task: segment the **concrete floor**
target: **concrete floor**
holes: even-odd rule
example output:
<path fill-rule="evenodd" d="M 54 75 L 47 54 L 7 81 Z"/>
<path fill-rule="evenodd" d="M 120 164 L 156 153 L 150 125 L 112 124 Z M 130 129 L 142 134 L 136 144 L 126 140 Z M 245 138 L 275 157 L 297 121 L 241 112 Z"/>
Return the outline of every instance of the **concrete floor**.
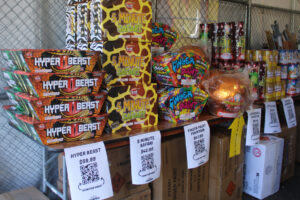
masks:
<path fill-rule="evenodd" d="M 273 195 L 265 199 L 266 200 L 300 200 L 300 166 L 299 162 L 296 166 L 295 175 L 294 177 L 286 181 L 281 184 L 280 191 Z M 254 200 L 256 199 L 247 195 L 244 195 L 244 200 Z"/>

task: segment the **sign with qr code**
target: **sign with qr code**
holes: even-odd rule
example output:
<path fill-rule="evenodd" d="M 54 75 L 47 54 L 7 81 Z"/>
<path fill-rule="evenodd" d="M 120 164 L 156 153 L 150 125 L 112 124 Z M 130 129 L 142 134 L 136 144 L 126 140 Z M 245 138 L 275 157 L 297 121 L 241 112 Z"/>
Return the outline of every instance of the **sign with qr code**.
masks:
<path fill-rule="evenodd" d="M 281 100 L 283 105 L 285 115 L 288 127 L 289 128 L 291 128 L 297 126 L 297 122 L 296 117 L 295 108 L 293 99 L 290 97 L 288 98 L 286 98 Z"/>
<path fill-rule="evenodd" d="M 161 161 L 161 135 L 159 131 L 144 134 L 130 137 L 130 148 L 131 166 L 132 184 L 136 185 L 140 185 L 149 183 L 155 180 L 160 176 Z"/>
<path fill-rule="evenodd" d="M 184 127 L 185 138 L 186 148 L 187 157 L 188 169 L 192 169 L 200 166 L 204 164 L 209 160 L 210 138 L 210 129 L 209 125 L 207 121 L 204 121 L 193 124 Z"/>
<path fill-rule="evenodd" d="M 264 133 L 267 134 L 272 134 L 279 133 L 281 132 L 281 128 L 278 115 L 276 102 L 265 102 L 265 116 Z"/>
<path fill-rule="evenodd" d="M 111 179 L 108 162 L 106 150 L 103 142 L 96 143 L 82 146 L 79 146 L 65 149 L 65 155 L 68 174 L 69 185 L 70 185 L 71 196 L 73 200 L 100 200 L 108 198 L 114 195 L 113 194 Z"/>
<path fill-rule="evenodd" d="M 252 146 L 258 144 L 260 139 L 261 121 L 261 113 L 262 111 L 260 107 L 259 109 L 255 109 L 247 111 L 248 115 L 247 129 L 246 140 L 246 146 Z"/>

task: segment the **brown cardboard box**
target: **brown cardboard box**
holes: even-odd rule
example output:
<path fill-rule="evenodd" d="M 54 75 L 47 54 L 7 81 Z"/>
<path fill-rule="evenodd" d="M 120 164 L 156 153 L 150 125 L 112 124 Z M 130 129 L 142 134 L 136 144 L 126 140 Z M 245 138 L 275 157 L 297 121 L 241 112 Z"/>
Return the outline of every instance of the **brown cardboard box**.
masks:
<path fill-rule="evenodd" d="M 5 193 L 1 194 L 0 196 L 0 200 L 49 200 L 46 196 L 34 187 L 28 187 L 30 188 L 26 188 L 19 190 L 12 191 Z"/>
<path fill-rule="evenodd" d="M 276 136 L 284 139 L 284 145 L 283 160 L 282 165 L 281 182 L 282 182 L 294 176 L 295 171 L 295 167 L 297 140 L 297 127 L 291 128 L 290 129 L 286 126 L 282 127 L 282 133 L 278 134 L 276 134 Z"/>
<path fill-rule="evenodd" d="M 149 189 L 146 190 L 138 193 L 133 194 L 123 200 L 151 200 L 151 190 Z"/>
<path fill-rule="evenodd" d="M 191 200 L 195 199 L 204 200 L 208 199 L 208 170 L 209 166 L 208 163 L 198 168 L 189 170 L 187 168 L 186 153 L 184 136 L 179 138 L 172 139 L 163 143 L 161 148 L 162 150 L 162 160 L 161 173 L 160 178 L 153 182 L 153 200 Z"/>
<path fill-rule="evenodd" d="M 131 178 L 131 170 L 130 155 L 129 146 L 125 146 L 127 147 L 123 147 L 109 150 L 107 152 L 109 163 L 112 182 L 114 194 L 114 198 L 109 198 L 109 200 L 122 199 L 136 193 L 149 189 L 149 185 L 132 185 Z M 58 167 L 59 175 L 58 182 L 62 183 L 62 155 L 59 155 L 58 160 Z"/>
<path fill-rule="evenodd" d="M 230 142 L 230 132 L 225 129 L 214 128 L 211 136 L 210 160 L 209 179 L 209 200 L 238 200 L 242 199 L 243 176 L 244 150 L 244 139 L 242 139 L 241 154 L 232 158 L 229 158 Z"/>

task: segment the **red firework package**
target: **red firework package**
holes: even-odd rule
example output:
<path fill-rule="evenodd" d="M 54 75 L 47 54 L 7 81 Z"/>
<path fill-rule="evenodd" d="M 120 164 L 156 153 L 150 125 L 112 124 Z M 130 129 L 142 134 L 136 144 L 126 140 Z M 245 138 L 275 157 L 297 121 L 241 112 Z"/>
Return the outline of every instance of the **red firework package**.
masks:
<path fill-rule="evenodd" d="M 16 71 L 13 73 L 21 75 L 17 81 L 22 83 L 23 87 L 18 89 L 23 91 L 19 91 L 27 94 L 34 96 L 38 98 L 46 97 L 61 96 L 70 96 L 92 94 L 96 94 L 99 92 L 102 81 L 104 76 L 104 72 L 82 73 L 71 73 L 67 74 L 55 73 L 46 73 L 41 74 L 31 73 L 20 71 Z"/>
<path fill-rule="evenodd" d="M 153 23 L 152 26 L 152 47 L 156 47 L 157 48 L 161 47 L 166 51 L 170 50 L 171 48 L 178 38 L 178 36 L 177 32 L 167 25 L 160 23 Z"/>
<path fill-rule="evenodd" d="M 181 48 L 178 52 L 168 52 L 161 55 L 153 58 L 152 69 L 157 82 L 161 85 L 173 86 L 175 87 L 186 86 L 199 85 L 204 75 L 209 69 L 209 64 L 207 61 L 206 56 L 203 52 L 202 49 L 196 46 L 186 46 Z"/>
<path fill-rule="evenodd" d="M 213 71 L 207 79 L 203 81 L 203 85 L 206 91 L 210 97 L 207 103 L 210 112 L 214 115 L 221 117 L 230 118 L 236 118 L 239 114 L 244 112 L 252 103 L 250 89 L 250 83 L 248 75 L 246 72 L 242 72 L 226 73 L 217 71 Z"/>
<path fill-rule="evenodd" d="M 219 47 L 219 59 L 224 60 L 233 60 L 234 58 L 234 42 L 233 44 L 234 39 L 235 27 L 235 23 L 233 22 L 229 22 L 231 23 L 219 23 L 218 26 Z"/>
<path fill-rule="evenodd" d="M 25 133 L 31 136 L 35 136 L 36 140 L 45 145 L 49 145 L 64 142 L 68 142 L 100 137 L 102 135 L 107 119 L 107 115 L 106 114 L 93 117 L 75 118 L 64 120 L 58 120 L 43 122 L 41 122 L 30 117 L 23 115 L 15 115 L 19 120 L 20 126 L 25 128 Z"/>
<path fill-rule="evenodd" d="M 68 50 L 52 50 L 27 49 L 23 50 L 2 50 L 2 54 L 8 61 L 14 65 L 13 69 L 27 72 L 38 73 L 66 73 L 73 72 L 71 73 L 80 72 L 87 72 L 100 71 L 100 68 L 98 64 L 96 64 L 99 59 L 99 52 L 86 51 Z"/>
<path fill-rule="evenodd" d="M 101 109 L 106 97 L 106 92 L 101 92 L 95 95 L 72 96 L 60 97 L 38 98 L 22 93 L 16 93 L 17 99 L 17 110 L 23 114 L 32 117 L 37 120 L 42 121 L 54 120 L 61 119 L 95 116 L 100 115 Z"/>

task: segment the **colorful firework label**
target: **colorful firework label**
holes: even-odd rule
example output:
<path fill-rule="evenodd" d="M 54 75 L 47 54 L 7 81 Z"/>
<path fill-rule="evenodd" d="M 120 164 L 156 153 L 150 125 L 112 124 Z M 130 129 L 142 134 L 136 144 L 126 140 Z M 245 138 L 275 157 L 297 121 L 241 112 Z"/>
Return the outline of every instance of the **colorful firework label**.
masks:
<path fill-rule="evenodd" d="M 160 23 L 153 23 L 152 26 L 152 47 L 163 47 L 164 49 L 164 51 L 168 51 L 171 48 L 178 38 L 178 35 L 176 31 L 171 28 L 167 25 Z"/>

